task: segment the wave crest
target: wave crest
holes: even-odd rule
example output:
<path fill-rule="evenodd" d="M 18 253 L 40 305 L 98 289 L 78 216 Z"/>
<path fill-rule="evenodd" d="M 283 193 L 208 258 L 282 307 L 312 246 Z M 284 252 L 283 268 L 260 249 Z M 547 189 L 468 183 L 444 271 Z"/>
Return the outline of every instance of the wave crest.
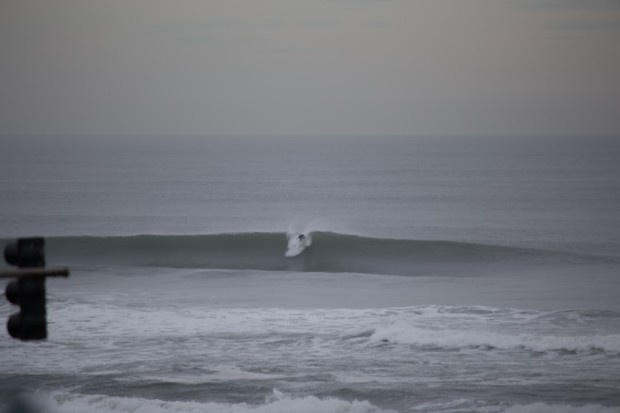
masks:
<path fill-rule="evenodd" d="M 536 352 L 584 353 L 597 353 L 620 354 L 620 334 L 576 336 L 574 335 L 566 336 L 531 334 L 510 334 L 495 332 L 487 332 L 476 330 L 433 330 L 401 325 L 403 323 L 394 323 L 384 327 L 377 327 L 369 338 L 373 343 L 390 343 L 403 344 L 426 348 L 442 350 L 480 349 L 487 350 L 524 350 Z"/>
<path fill-rule="evenodd" d="M 285 233 L 245 233 L 171 236 L 155 235 L 97 237 L 86 236 L 66 237 L 52 237 L 47 239 L 48 262 L 52 263 L 69 264 L 134 266 L 282 271 L 341 272 L 404 275 L 449 275 L 478 274 L 486 270 L 495 271 L 499 268 L 506 268 L 506 264 L 533 265 L 567 262 L 600 260 L 604 258 L 522 248 L 459 242 L 374 238 L 326 232 L 314 232 L 312 236 L 312 246 L 297 257 L 286 259 L 287 237 Z"/>
<path fill-rule="evenodd" d="M 268 397 L 264 404 L 255 405 L 244 403 L 227 403 L 153 400 L 140 398 L 112 397 L 100 395 L 77 395 L 65 394 L 52 396 L 47 404 L 65 411 L 71 411 L 89 413 L 106 413 L 121 412 L 144 413 L 166 413 L 170 412 L 201 413 L 261 413 L 284 412 L 313 413 L 379 413 L 384 411 L 366 401 L 347 401 L 334 398 L 319 398 L 315 396 L 293 397 L 274 389 L 273 395 Z"/>

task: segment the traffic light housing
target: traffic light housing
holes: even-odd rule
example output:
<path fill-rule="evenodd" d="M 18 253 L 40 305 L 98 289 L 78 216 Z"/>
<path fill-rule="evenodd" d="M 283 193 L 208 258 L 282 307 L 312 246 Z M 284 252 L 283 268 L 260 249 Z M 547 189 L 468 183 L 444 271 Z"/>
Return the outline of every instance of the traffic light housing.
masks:
<path fill-rule="evenodd" d="M 23 238 L 12 241 L 7 244 L 4 251 L 4 256 L 7 263 L 19 267 L 19 270 L 0 270 L 0 278 L 16 278 L 7 284 L 5 293 L 8 301 L 20 306 L 20 312 L 9 317 L 7 324 L 7 330 L 12 337 L 23 340 L 43 340 L 47 338 L 45 277 L 59 276 L 64 277 L 69 277 L 69 269 L 65 267 L 45 268 L 44 238 L 37 237 L 35 238 Z"/>
<path fill-rule="evenodd" d="M 45 276 L 37 277 L 21 278 L 10 282 L 6 288 L 6 294 L 7 298 L 11 303 L 19 305 L 21 311 L 10 316 L 7 323 L 7 330 L 12 337 L 24 340 L 42 340 L 47 338 L 46 305 Z"/>
<path fill-rule="evenodd" d="M 44 238 L 38 237 L 33 238 L 22 238 L 9 242 L 6 246 L 4 252 L 5 261 L 10 265 L 16 266 L 20 268 L 45 267 L 45 263 Z"/>
<path fill-rule="evenodd" d="M 7 284 L 5 293 L 8 301 L 20 306 L 20 312 L 10 316 L 7 323 L 7 330 L 12 337 L 23 340 L 42 340 L 47 338 L 46 304 L 45 275 L 31 276 L 21 276 Z M 23 238 L 8 243 L 5 248 L 4 255 L 7 264 L 15 265 L 22 269 L 40 268 L 45 266 L 44 238 Z"/>

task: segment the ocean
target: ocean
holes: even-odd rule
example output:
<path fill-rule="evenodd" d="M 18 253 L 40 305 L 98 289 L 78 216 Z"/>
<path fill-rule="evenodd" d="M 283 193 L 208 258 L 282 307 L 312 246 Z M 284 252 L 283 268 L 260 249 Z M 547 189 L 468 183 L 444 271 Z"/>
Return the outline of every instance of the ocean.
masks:
<path fill-rule="evenodd" d="M 620 137 L 438 137 L 349 137 L 5 136 L 0 138 L 0 246 L 15 237 L 46 236 L 47 264 L 70 266 L 70 278 L 47 280 L 48 340 L 22 343 L 0 330 L 0 411 L 9 412 L 19 393 L 44 412 L 118 413 L 219 412 L 259 413 L 478 412 L 496 413 L 620 412 Z M 298 256 L 286 257 L 288 238 L 303 233 L 312 241 Z M 0 297 L 1 322 L 18 309 Z"/>

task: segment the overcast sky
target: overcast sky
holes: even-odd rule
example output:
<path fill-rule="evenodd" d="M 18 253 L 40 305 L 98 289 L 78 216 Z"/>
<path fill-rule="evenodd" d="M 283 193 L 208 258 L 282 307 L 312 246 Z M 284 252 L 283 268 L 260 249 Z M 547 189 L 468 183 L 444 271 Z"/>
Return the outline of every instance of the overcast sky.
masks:
<path fill-rule="evenodd" d="M 565 134 L 620 134 L 620 0 L 0 0 L 0 134 L 261 134 Z"/>

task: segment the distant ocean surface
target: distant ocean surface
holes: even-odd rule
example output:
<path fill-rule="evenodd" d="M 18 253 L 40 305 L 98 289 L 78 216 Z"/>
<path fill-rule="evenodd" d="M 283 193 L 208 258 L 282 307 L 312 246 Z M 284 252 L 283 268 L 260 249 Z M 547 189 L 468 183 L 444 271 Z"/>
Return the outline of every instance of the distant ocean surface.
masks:
<path fill-rule="evenodd" d="M 17 137 L 0 137 L 0 244 L 18 236 L 46 236 L 48 265 L 70 265 L 71 278 L 48 281 L 48 341 L 22 343 L 0 330 L 0 412 L 8 412 L 15 394 L 24 392 L 47 412 L 239 412 L 243 413 L 328 412 L 620 412 L 620 137 L 210 137 Z M 286 257 L 287 235 L 307 234 L 313 243 L 298 256 Z M 2 325 L 16 308 L 0 297 Z"/>

